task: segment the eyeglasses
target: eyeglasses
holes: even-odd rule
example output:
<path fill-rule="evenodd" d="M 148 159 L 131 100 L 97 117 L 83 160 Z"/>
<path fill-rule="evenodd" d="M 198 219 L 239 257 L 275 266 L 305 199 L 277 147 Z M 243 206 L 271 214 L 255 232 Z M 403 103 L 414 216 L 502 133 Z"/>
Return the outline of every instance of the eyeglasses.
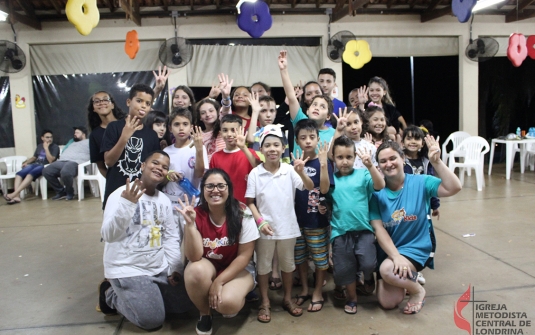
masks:
<path fill-rule="evenodd" d="M 101 100 L 97 99 L 92 101 L 94 105 L 97 105 L 101 103 L 107 104 L 111 102 L 111 100 L 109 99 L 103 99 Z"/>
<path fill-rule="evenodd" d="M 227 188 L 228 184 L 220 183 L 218 184 L 208 184 L 204 185 L 205 190 L 210 191 L 212 191 L 217 187 L 218 190 L 221 191 L 225 191 Z"/>

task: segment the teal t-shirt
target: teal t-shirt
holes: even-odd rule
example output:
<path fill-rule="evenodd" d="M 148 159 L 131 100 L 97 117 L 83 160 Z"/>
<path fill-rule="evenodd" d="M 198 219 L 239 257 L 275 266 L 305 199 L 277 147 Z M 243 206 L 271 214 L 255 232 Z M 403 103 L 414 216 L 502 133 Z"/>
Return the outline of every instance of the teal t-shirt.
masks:
<path fill-rule="evenodd" d="M 319 130 L 319 137 L 321 142 L 320 143 L 326 141 L 324 142 L 330 143 L 335 133 L 335 129 L 333 128 L 327 128 L 329 129 Z M 292 121 L 292 125 L 295 129 L 295 125 L 301 120 L 306 119 L 309 117 L 304 113 L 303 112 L 301 108 L 300 108 L 295 118 L 295 119 L 290 120 Z M 294 137 L 294 144 L 293 155 L 295 156 L 300 148 Z"/>
<path fill-rule="evenodd" d="M 339 172 L 333 174 L 334 182 L 334 186 L 331 186 L 328 194 L 328 198 L 332 204 L 331 235 L 331 242 L 336 237 L 344 234 L 349 231 L 358 231 L 367 230 L 374 232 L 369 220 L 369 202 L 374 192 L 373 183 L 370 173 L 367 169 L 354 169 L 352 173 L 346 176 L 341 176 Z"/>

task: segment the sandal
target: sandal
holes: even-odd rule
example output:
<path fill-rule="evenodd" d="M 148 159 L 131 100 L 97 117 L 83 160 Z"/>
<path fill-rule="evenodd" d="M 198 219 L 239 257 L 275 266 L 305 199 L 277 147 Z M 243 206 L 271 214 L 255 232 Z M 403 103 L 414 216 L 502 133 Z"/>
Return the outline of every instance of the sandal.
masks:
<path fill-rule="evenodd" d="M 425 298 L 423 301 L 419 302 L 412 304 L 414 303 L 407 302 L 407 304 L 405 308 L 404 309 L 404 314 L 408 314 L 409 315 L 414 314 L 418 314 L 421 310 L 423 307 L 425 303 Z M 416 308 L 415 310 L 411 310 L 412 308 Z"/>
<path fill-rule="evenodd" d="M 292 301 L 287 301 L 283 303 L 283 309 L 288 312 L 291 316 L 296 317 L 298 317 L 302 315 L 303 313 L 302 309 Z M 301 311 L 300 312 L 296 312 L 296 309 L 301 309 Z"/>
<path fill-rule="evenodd" d="M 7 202 L 8 205 L 18 204 L 21 203 L 21 200 L 13 199 L 12 200 Z"/>
<path fill-rule="evenodd" d="M 312 298 L 312 296 L 308 294 L 302 296 L 296 295 L 295 298 L 296 299 L 295 303 L 297 306 L 301 306 L 308 300 Z"/>
<path fill-rule="evenodd" d="M 347 301 L 344 307 L 344 312 L 348 314 L 356 314 L 357 312 L 357 302 L 353 301 Z M 353 310 L 354 308 L 354 312 Z"/>
<path fill-rule="evenodd" d="M 346 290 L 343 288 L 335 288 L 333 292 L 333 297 L 338 300 L 346 300 L 347 298 L 346 294 Z"/>
<path fill-rule="evenodd" d="M 268 305 L 261 305 L 258 312 L 257 319 L 259 322 L 264 323 L 269 323 L 271 320 L 271 307 Z M 259 317 L 264 316 L 268 317 L 266 319 L 262 319 Z"/>
<path fill-rule="evenodd" d="M 320 300 L 322 301 L 311 301 L 310 306 L 309 304 L 309 309 L 306 310 L 309 312 L 318 312 L 322 310 L 324 304 L 324 300 Z M 320 308 L 315 310 L 313 309 L 315 305 L 320 305 Z"/>
<path fill-rule="evenodd" d="M 270 277 L 269 280 L 269 289 L 272 290 L 278 290 L 282 288 L 282 283 L 281 278 L 276 278 Z"/>
<path fill-rule="evenodd" d="M 7 194 L 4 194 L 3 197 L 7 202 L 11 201 L 12 199 L 7 196 Z"/>

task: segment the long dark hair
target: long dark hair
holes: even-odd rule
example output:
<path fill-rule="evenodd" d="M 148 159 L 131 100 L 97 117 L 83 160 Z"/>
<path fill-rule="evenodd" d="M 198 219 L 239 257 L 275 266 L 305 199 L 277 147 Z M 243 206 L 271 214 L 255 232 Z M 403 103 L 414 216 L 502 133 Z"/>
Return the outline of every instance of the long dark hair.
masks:
<path fill-rule="evenodd" d="M 167 142 L 167 146 L 171 144 L 171 140 L 170 135 L 168 124 L 168 115 L 167 115 L 161 111 L 153 110 L 152 109 L 146 116 L 143 121 L 144 125 L 148 127 L 149 129 L 153 129 L 153 124 L 156 123 L 164 123 L 165 125 L 166 130 L 162 139 L 159 140 L 164 140 Z"/>
<path fill-rule="evenodd" d="M 405 139 L 408 137 L 414 138 L 418 140 L 422 140 L 423 146 L 422 144 L 422 148 L 418 153 L 418 158 L 426 157 L 427 159 L 428 150 L 425 141 L 425 137 L 426 133 L 420 128 L 416 126 L 412 125 L 404 129 L 403 132 L 402 143 L 404 143 Z M 405 148 L 404 151 L 406 153 Z"/>
<path fill-rule="evenodd" d="M 250 88 L 245 86 L 237 86 L 232 90 L 230 96 L 232 102 L 234 97 L 234 96 L 238 88 L 244 88 L 250 93 L 248 94 L 252 94 Z M 248 110 L 248 116 L 251 116 L 252 114 L 252 108 L 250 104 L 249 103 Z M 234 113 L 234 108 L 233 111 Z"/>
<path fill-rule="evenodd" d="M 229 176 L 225 171 L 217 168 L 213 168 L 206 171 L 201 181 L 201 185 L 200 187 L 201 191 L 199 207 L 208 213 L 209 213 L 209 209 L 208 204 L 204 196 L 204 188 L 208 177 L 214 174 L 218 174 L 222 176 L 228 186 L 228 197 L 225 203 L 225 207 L 227 230 L 230 245 L 234 244 L 238 239 L 242 229 L 243 210 L 241 204 L 233 195 L 233 185 Z"/>
<path fill-rule="evenodd" d="M 211 98 L 204 98 L 197 103 L 195 109 L 195 114 L 197 121 L 197 126 L 200 126 L 203 131 L 207 129 L 206 128 L 205 124 L 201 121 L 200 108 L 203 104 L 210 103 L 208 104 L 214 105 L 213 106 L 217 113 L 217 118 L 214 123 L 213 128 L 212 135 L 212 139 L 216 139 L 219 134 L 221 127 L 220 119 L 219 117 L 219 113 L 221 106 L 217 101 Z"/>
<path fill-rule="evenodd" d="M 114 104 L 114 108 L 111 110 L 114 116 L 118 121 L 126 117 L 126 113 L 122 111 L 115 101 L 112 95 L 105 91 L 97 91 L 90 97 L 87 108 L 88 112 L 88 121 L 90 129 L 92 130 L 100 126 L 102 121 L 99 115 L 94 111 L 93 102 L 93 96 L 98 93 L 104 93 L 108 95 L 110 99 L 110 102 Z"/>
<path fill-rule="evenodd" d="M 365 111 L 364 116 L 365 116 L 363 124 L 363 133 L 366 132 L 370 133 L 373 138 L 375 134 L 369 131 L 369 121 L 372 116 L 376 113 L 378 112 L 382 113 L 385 119 L 385 127 L 383 131 L 379 136 L 381 137 L 383 141 L 385 141 L 389 139 L 388 134 L 388 125 L 389 127 L 388 119 L 385 112 L 383 108 L 382 108 L 378 106 L 374 105 L 372 106 L 368 106 Z"/>
<path fill-rule="evenodd" d="M 385 94 L 381 99 L 383 103 L 386 103 L 395 106 L 395 104 L 391 96 L 391 95 L 388 84 L 387 83 L 383 78 L 376 76 L 374 77 L 373 77 L 369 80 L 368 87 L 373 83 L 376 83 L 382 87 L 385 92 Z"/>
<path fill-rule="evenodd" d="M 173 108 L 173 104 L 174 96 L 178 90 L 181 90 L 185 92 L 188 96 L 190 100 L 191 105 L 188 108 L 192 114 L 194 122 L 191 124 L 195 124 L 195 118 L 194 107 L 196 103 L 195 97 L 193 92 L 191 88 L 185 85 L 178 85 L 173 91 L 171 97 L 171 109 Z"/>

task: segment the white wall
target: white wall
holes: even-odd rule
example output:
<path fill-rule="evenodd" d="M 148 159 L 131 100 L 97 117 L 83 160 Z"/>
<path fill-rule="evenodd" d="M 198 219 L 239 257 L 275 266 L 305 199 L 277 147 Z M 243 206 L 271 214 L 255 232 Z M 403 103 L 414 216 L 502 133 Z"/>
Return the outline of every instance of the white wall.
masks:
<path fill-rule="evenodd" d="M 475 135 L 478 131 L 478 65 L 464 58 L 464 48 L 468 44 L 469 34 L 468 23 L 460 24 L 455 17 L 447 16 L 422 24 L 418 15 L 380 15 L 368 16 L 360 15 L 355 17 L 347 17 L 331 25 L 331 32 L 335 33 L 341 30 L 349 30 L 358 36 L 450 36 L 459 38 L 460 112 L 460 120 L 459 129 Z M 127 31 L 137 29 L 140 41 L 170 38 L 175 34 L 171 18 L 163 19 L 143 19 L 143 27 L 137 27 L 131 21 L 117 20 L 102 20 L 89 36 L 81 36 L 69 22 L 43 23 L 43 31 L 38 31 L 18 23 L 16 25 L 19 45 L 28 53 L 28 44 L 67 43 L 83 43 L 107 41 L 124 41 Z M 31 84 L 31 70 L 28 65 L 21 73 L 10 75 L 12 107 L 16 93 L 26 97 L 26 109 L 14 109 L 13 114 L 16 150 L 17 154 L 28 155 L 33 154 L 35 139 L 35 123 L 33 109 L 33 94 Z M 185 38 L 243 38 L 249 36 L 236 26 L 235 16 L 217 17 L 179 17 L 178 22 L 178 35 Z M 327 45 L 327 27 L 328 17 L 324 15 L 279 15 L 273 17 L 273 27 L 262 37 L 321 37 L 324 45 Z M 479 16 L 474 20 L 473 33 L 475 39 L 478 35 L 506 37 L 515 32 L 520 32 L 527 36 L 535 33 L 534 19 L 505 24 L 503 16 Z M 172 71 L 169 81 L 170 87 L 186 83 L 187 71 L 183 68 Z M 329 61 L 324 50 L 323 59 L 323 67 L 331 67 L 338 73 L 342 73 L 342 64 Z M 12 33 L 9 25 L 3 22 L 0 26 L 0 36 L 4 39 L 12 40 Z M 337 80 L 341 90 L 342 81 Z"/>

